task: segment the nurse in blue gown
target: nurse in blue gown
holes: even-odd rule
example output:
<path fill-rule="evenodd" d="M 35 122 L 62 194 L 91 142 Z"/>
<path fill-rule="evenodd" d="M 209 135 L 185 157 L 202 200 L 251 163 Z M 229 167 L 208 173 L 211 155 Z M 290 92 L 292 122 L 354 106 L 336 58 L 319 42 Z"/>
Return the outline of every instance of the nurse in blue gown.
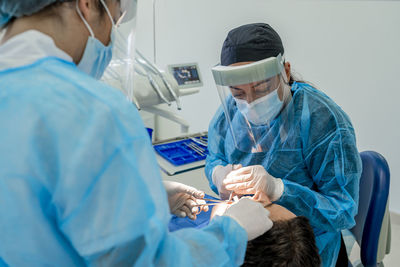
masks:
<path fill-rule="evenodd" d="M 17 0 L 0 0 L 0 27 L 4 28 L 5 33 L 0 42 L 0 266 L 84 266 L 88 265 L 115 266 L 237 266 L 243 262 L 247 240 L 262 234 L 272 226 L 261 204 L 254 201 L 240 201 L 218 217 L 202 230 L 186 229 L 170 233 L 167 228 L 172 212 L 177 215 L 194 217 L 197 209 L 192 210 L 204 193 L 182 184 L 167 182 L 163 185 L 151 143 L 138 112 L 121 92 L 98 81 L 110 61 L 116 27 L 122 16 L 135 9 L 136 1 L 130 0 L 43 0 L 39 1 Z M 256 218 L 249 222 L 248 217 Z"/>
<path fill-rule="evenodd" d="M 205 171 L 210 183 L 211 188 L 223 198 L 227 198 L 232 191 L 238 194 L 251 194 L 260 193 L 268 195 L 270 199 L 285 207 L 298 216 L 302 215 L 308 218 L 314 230 L 323 266 L 335 266 L 341 246 L 341 230 L 350 228 L 355 225 L 354 217 L 357 213 L 359 191 L 359 181 L 362 167 L 353 127 L 348 116 L 333 100 L 310 84 L 298 80 L 290 73 L 290 63 L 283 60 L 284 49 L 280 37 L 268 24 L 256 23 L 241 26 L 230 31 L 223 45 L 221 56 L 221 65 L 212 69 L 222 103 L 209 126 L 209 154 L 207 158 Z"/>

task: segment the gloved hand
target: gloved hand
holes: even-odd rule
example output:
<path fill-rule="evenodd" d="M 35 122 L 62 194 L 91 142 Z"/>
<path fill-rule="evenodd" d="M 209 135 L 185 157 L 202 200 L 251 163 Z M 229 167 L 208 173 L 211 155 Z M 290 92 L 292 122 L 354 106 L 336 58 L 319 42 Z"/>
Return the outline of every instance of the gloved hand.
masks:
<path fill-rule="evenodd" d="M 260 203 L 265 207 L 268 205 L 272 204 L 271 200 L 270 199 L 264 192 L 258 191 L 259 192 L 255 193 L 251 199 Z"/>
<path fill-rule="evenodd" d="M 233 190 L 237 194 L 254 194 L 260 191 L 264 193 L 269 197 L 271 201 L 276 201 L 283 195 L 284 185 L 281 179 L 273 177 L 265 170 L 263 166 L 259 165 L 252 165 L 254 166 L 249 166 L 238 169 L 229 173 L 223 183 L 225 186 L 226 190 Z"/>
<path fill-rule="evenodd" d="M 196 215 L 203 211 L 208 211 L 208 206 L 197 207 L 196 205 L 203 204 L 207 203 L 201 198 L 204 198 L 205 194 L 204 192 L 200 191 L 195 188 L 181 183 L 170 181 L 164 181 L 164 186 L 167 192 L 169 205 L 171 213 L 179 217 L 185 217 L 187 216 L 192 219 L 196 219 Z"/>
<path fill-rule="evenodd" d="M 238 222 L 246 231 L 248 236 L 249 241 L 263 234 L 267 231 L 272 228 L 273 224 L 269 217 L 269 211 L 263 207 L 263 205 L 259 203 L 248 198 L 244 197 L 230 206 L 222 216 L 228 216 L 232 218 Z"/>
<path fill-rule="evenodd" d="M 227 176 L 232 170 L 237 169 L 241 167 L 241 165 L 235 165 L 229 164 L 225 166 L 219 165 L 218 165 L 213 169 L 212 176 L 212 180 L 214 184 L 217 188 L 219 193 L 220 199 L 225 200 L 229 198 L 231 191 L 226 189 L 224 184 L 223 183 L 224 180 Z"/>

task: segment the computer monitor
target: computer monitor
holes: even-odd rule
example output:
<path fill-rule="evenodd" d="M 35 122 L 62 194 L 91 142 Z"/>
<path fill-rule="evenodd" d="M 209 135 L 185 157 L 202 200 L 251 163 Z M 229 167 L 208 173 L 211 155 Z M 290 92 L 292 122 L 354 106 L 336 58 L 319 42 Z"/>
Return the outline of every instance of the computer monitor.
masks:
<path fill-rule="evenodd" d="M 200 75 L 199 68 L 197 63 L 190 63 L 186 64 L 181 64 L 169 65 L 168 68 L 171 74 L 173 75 L 177 82 L 180 89 L 181 88 L 199 87 L 203 85 Z"/>

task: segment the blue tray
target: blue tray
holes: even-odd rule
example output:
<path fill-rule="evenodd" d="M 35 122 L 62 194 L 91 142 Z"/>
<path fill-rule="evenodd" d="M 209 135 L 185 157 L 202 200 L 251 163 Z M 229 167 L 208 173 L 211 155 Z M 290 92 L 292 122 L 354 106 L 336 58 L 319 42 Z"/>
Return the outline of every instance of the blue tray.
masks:
<path fill-rule="evenodd" d="M 178 166 L 198 161 L 204 160 L 208 153 L 207 146 L 197 143 L 189 139 L 163 144 L 153 146 L 157 153 L 174 165 Z M 189 146 L 194 145 L 202 149 L 195 149 Z M 204 151 L 200 150 L 203 149 Z"/>

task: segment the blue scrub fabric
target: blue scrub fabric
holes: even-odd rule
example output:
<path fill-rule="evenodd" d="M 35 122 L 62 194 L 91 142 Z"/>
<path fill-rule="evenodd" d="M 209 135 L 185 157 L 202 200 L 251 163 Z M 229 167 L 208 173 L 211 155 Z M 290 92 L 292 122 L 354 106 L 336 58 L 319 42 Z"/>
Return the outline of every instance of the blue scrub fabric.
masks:
<path fill-rule="evenodd" d="M 354 130 L 348 117 L 341 108 L 334 103 L 329 97 L 307 84 L 294 82 L 291 88 L 292 99 L 280 114 L 270 125 L 257 127 L 255 135 L 260 136 L 263 132 L 262 146 L 268 148 L 266 152 L 252 153 L 243 153 L 236 148 L 223 111 L 220 107 L 209 125 L 209 155 L 206 160 L 205 174 L 209 180 L 211 188 L 217 193 L 217 189 L 212 181 L 212 171 L 216 165 L 239 164 L 244 166 L 261 165 L 274 177 L 282 178 L 284 185 L 284 193 L 276 203 L 285 207 L 298 216 L 302 215 L 307 217 L 313 227 L 323 266 L 327 267 L 335 265 L 340 246 L 340 230 L 350 228 L 355 225 L 354 217 L 357 213 L 359 182 L 362 168 L 359 154 L 356 145 Z M 242 116 L 231 96 L 226 100 L 234 130 L 237 134 L 237 138 L 243 147 L 250 143 L 245 133 L 241 136 L 240 131 Z"/>
<path fill-rule="evenodd" d="M 0 71 L 0 208 L 0 265 L 21 266 L 116 266 L 236 266 L 243 262 L 248 235 L 233 219 L 219 216 L 203 229 L 184 229 L 171 233 L 167 230 L 170 216 L 166 192 L 162 183 L 160 173 L 148 135 L 138 112 L 125 98 L 122 93 L 79 71 L 74 64 L 54 58 L 44 58 L 31 65 Z"/>
<path fill-rule="evenodd" d="M 184 228 L 202 228 L 208 225 L 210 221 L 210 218 L 213 206 L 209 206 L 209 210 L 206 212 L 202 212 L 198 214 L 196 220 L 193 220 L 187 217 L 183 218 L 178 217 L 175 215 L 173 215 L 169 223 L 168 227 L 171 232 Z M 204 198 L 219 200 L 216 198 L 211 196 L 206 194 Z M 208 203 L 211 201 L 205 201 Z"/>

